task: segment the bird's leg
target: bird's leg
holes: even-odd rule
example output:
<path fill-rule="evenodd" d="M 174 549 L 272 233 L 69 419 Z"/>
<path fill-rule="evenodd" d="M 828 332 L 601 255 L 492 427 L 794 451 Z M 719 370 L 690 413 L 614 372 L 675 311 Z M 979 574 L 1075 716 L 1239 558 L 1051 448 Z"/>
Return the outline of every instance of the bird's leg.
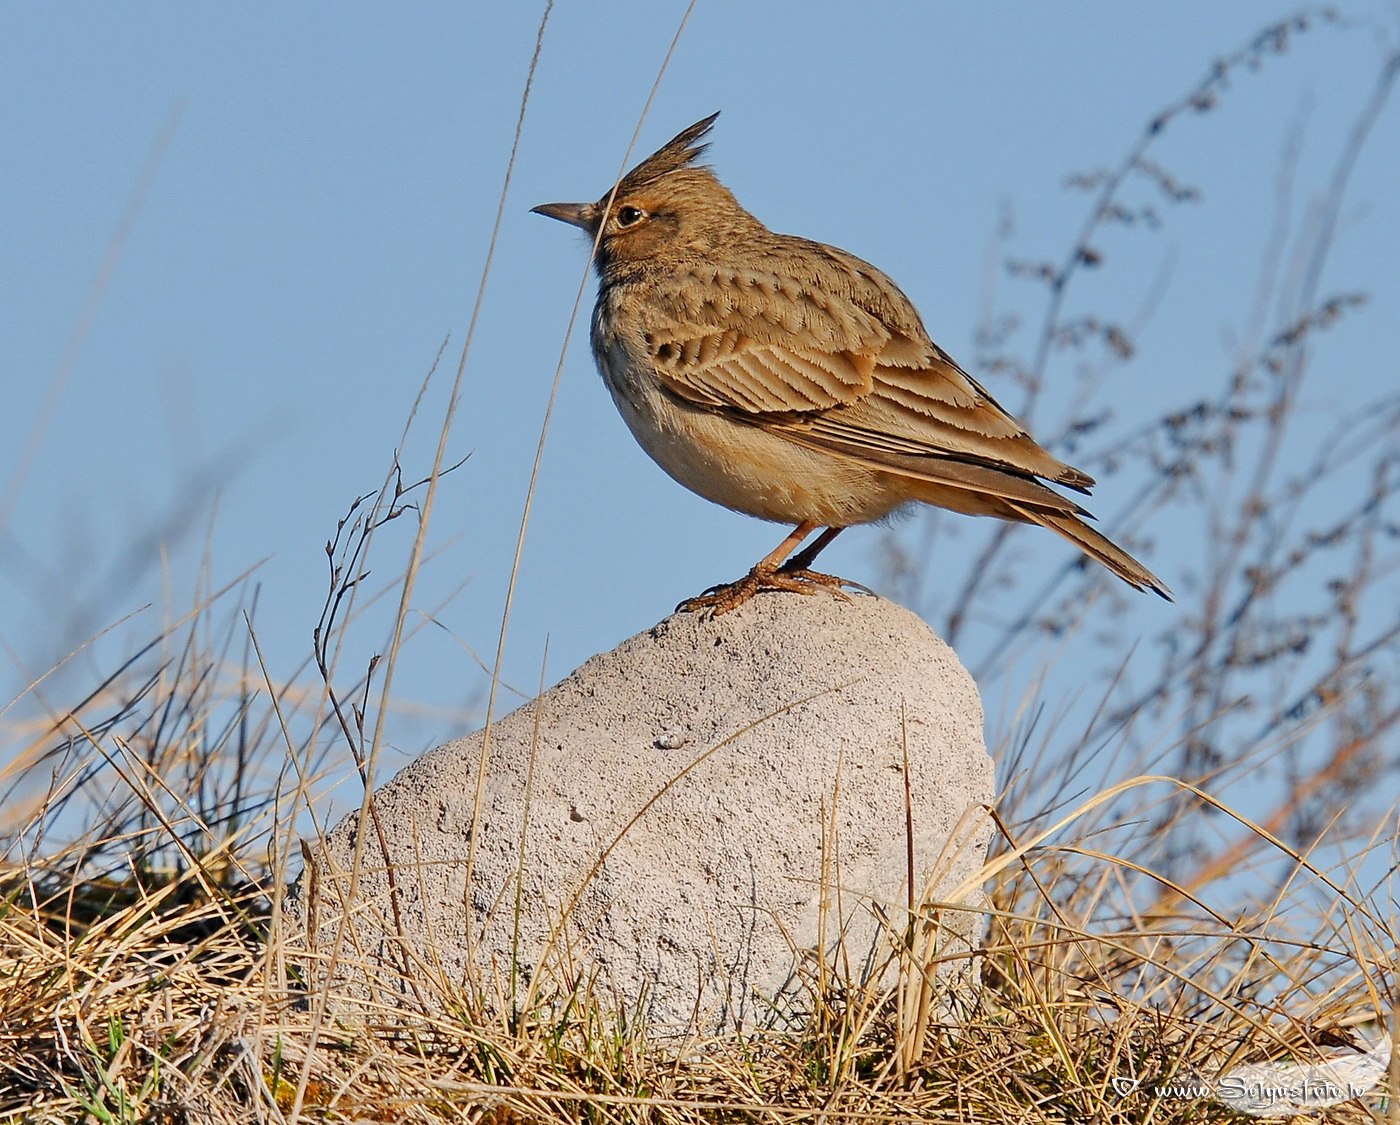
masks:
<path fill-rule="evenodd" d="M 875 592 L 859 583 L 836 576 L 809 570 L 811 565 L 818 555 L 823 550 L 840 534 L 844 527 L 828 527 L 815 541 L 780 567 L 780 573 L 785 576 L 795 577 L 802 581 L 827 587 L 839 591 L 844 587 L 850 587 L 871 595 Z"/>
<path fill-rule="evenodd" d="M 844 529 L 843 527 L 828 527 L 813 543 L 782 565 L 781 569 L 786 572 L 807 571 L 816 558 Z"/>
<path fill-rule="evenodd" d="M 847 597 L 840 588 L 848 583 L 837 577 L 810 571 L 807 566 L 841 529 L 827 529 L 811 546 L 789 561 L 789 555 L 820 525 L 809 520 L 800 524 L 771 552 L 756 564 L 747 575 L 735 582 L 713 587 L 696 597 L 686 600 L 677 607 L 678 613 L 710 609 L 717 616 L 736 608 L 760 592 L 771 591 L 786 591 L 810 595 L 822 588 L 828 589 L 841 598 Z"/>
<path fill-rule="evenodd" d="M 792 553 L 819 525 L 811 521 L 803 521 L 772 551 L 756 564 L 754 571 L 772 573 L 780 569 Z"/>

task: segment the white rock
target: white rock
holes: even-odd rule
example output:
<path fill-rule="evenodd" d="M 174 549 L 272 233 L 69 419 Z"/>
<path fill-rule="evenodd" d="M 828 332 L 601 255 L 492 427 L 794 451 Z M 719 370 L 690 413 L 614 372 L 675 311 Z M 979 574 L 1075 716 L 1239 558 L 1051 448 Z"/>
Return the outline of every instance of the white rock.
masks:
<path fill-rule="evenodd" d="M 789 1019 L 803 1004 L 798 951 L 833 946 L 844 930 L 842 972 L 858 980 L 877 975 L 891 943 L 878 914 L 898 928 L 907 920 L 905 754 L 909 764 L 917 895 L 942 892 L 976 877 L 991 833 L 979 806 L 992 800 L 993 770 L 983 745 L 981 706 L 974 684 L 949 648 L 915 615 L 882 599 L 768 594 L 716 620 L 682 613 L 590 660 L 543 696 L 493 724 L 469 890 L 467 863 L 483 741 L 481 733 L 438 747 L 408 766 L 376 794 L 376 807 L 397 876 L 397 923 L 376 833 L 369 830 L 349 934 L 336 971 L 336 997 L 444 1010 L 453 988 L 479 988 L 496 1008 L 522 1002 L 535 972 L 541 998 L 583 979 L 612 1006 L 646 1015 L 653 1030 L 716 1029 Z M 334 829 L 317 856 L 313 948 L 328 952 L 348 882 L 357 818 L 351 814 Z M 964 952 L 981 937 L 977 911 L 945 910 L 946 949 Z M 940 979 L 965 989 L 976 976 L 965 957 L 940 968 Z M 289 899 L 293 920 L 305 916 L 306 876 Z"/>

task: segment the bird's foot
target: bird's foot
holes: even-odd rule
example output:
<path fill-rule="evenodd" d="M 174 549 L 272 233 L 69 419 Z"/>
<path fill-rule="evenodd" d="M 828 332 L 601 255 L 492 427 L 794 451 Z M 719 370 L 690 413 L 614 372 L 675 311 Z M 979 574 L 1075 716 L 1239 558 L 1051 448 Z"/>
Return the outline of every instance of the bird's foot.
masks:
<path fill-rule="evenodd" d="M 745 576 L 734 582 L 711 587 L 700 595 L 686 600 L 677 606 L 676 612 L 696 612 L 709 610 L 714 617 L 728 613 L 761 592 L 792 592 L 810 596 L 825 588 L 841 600 L 850 600 L 843 587 L 850 586 L 869 593 L 865 587 L 837 576 L 816 572 L 805 568 L 765 567 L 760 565 L 755 567 Z"/>

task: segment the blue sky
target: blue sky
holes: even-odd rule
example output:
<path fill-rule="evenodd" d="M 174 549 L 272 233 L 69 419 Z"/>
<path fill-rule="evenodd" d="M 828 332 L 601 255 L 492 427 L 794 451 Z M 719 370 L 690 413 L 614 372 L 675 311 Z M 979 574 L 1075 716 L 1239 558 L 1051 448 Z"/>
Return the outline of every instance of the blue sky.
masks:
<path fill-rule="evenodd" d="M 0 539 L 0 636 L 7 650 L 6 699 L 86 636 L 122 620 L 112 636 L 62 678 L 66 699 L 188 601 L 205 549 L 215 586 L 258 564 L 258 635 L 276 676 L 290 675 L 305 657 L 327 585 L 323 546 L 352 499 L 379 484 L 419 387 L 445 338 L 451 340 L 404 464 L 410 478 L 426 471 L 482 267 L 541 5 L 223 5 L 151 4 L 128 7 L 8 5 L 1 53 L 0 334 L 6 405 L 0 413 L 0 480 L 18 496 Z M 1119 160 L 1152 114 L 1187 91 L 1213 60 L 1291 9 L 1270 3 L 745 4 L 700 0 L 642 129 L 638 158 L 696 119 L 720 109 L 710 160 L 746 206 L 772 227 L 835 243 L 881 266 L 915 299 L 936 341 L 968 362 L 989 300 L 1032 314 L 1039 299 L 1027 282 L 989 281 L 1002 257 L 1060 257 L 1087 207 L 1065 177 Z M 411 754 L 474 724 L 485 680 L 470 651 L 491 661 L 530 467 L 586 248 L 578 234 L 527 212 L 536 202 L 597 197 L 615 174 L 684 6 L 653 0 L 600 5 L 561 0 L 548 27 L 450 453 L 471 458 L 442 488 L 417 603 L 442 623 L 414 637 L 397 683 L 405 708 L 389 726 L 396 754 Z M 1316 29 L 1256 73 L 1240 73 L 1217 111 L 1181 120 L 1154 155 L 1204 194 L 1151 236 L 1122 230 L 1105 241 L 1106 266 L 1077 296 L 1089 307 L 1144 324 L 1113 401 L 1124 418 L 1147 418 L 1197 374 L 1222 372 L 1249 329 L 1257 278 L 1279 225 L 1277 184 L 1290 143 L 1299 151 L 1289 223 L 1301 223 L 1400 28 L 1393 6 L 1362 3 L 1344 8 L 1349 26 Z M 504 670 L 521 687 L 552 679 L 662 617 L 682 598 L 743 572 L 783 531 L 719 509 L 673 485 L 633 444 L 594 373 L 585 335 L 593 282 L 568 353 L 527 540 Z M 1320 415 L 1393 385 L 1400 344 L 1400 113 L 1380 121 L 1355 177 L 1325 288 L 1368 291 L 1370 308 L 1326 341 L 1338 382 L 1310 404 Z M 27 474 L 16 477 L 99 269 L 157 136 L 174 127 Z M 824 561 L 853 579 L 873 576 L 880 531 L 847 533 Z M 1154 568 L 1189 595 L 1195 545 L 1155 528 Z M 393 577 L 412 537 L 405 521 L 377 542 L 376 574 Z M 383 619 L 364 621 L 357 660 L 383 645 Z M 1107 522 L 1124 499 L 1109 481 L 1091 505 Z M 1047 535 L 1035 548 L 1068 560 L 1072 552 Z M 999 249 L 992 235 L 1008 215 L 1013 232 Z"/>

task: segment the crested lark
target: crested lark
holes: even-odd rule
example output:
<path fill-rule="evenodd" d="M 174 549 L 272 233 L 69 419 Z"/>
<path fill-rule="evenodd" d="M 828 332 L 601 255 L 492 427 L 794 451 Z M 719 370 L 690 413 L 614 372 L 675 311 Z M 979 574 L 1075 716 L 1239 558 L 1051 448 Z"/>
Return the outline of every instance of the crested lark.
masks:
<path fill-rule="evenodd" d="M 592 321 L 592 346 L 599 370 L 620 412 L 643 449 L 675 480 L 711 501 L 762 519 L 795 524 L 793 532 L 742 579 L 684 602 L 680 608 L 729 611 L 761 590 L 839 590 L 843 580 L 808 570 L 818 552 L 846 526 L 878 520 L 910 502 L 1050 527 L 1135 588 L 1170 598 L 1166 587 L 1135 559 L 1083 521 L 1089 513 L 1041 481 L 1088 493 L 1093 478 L 1047 454 L 985 390 L 929 338 L 913 305 L 883 272 L 838 248 L 768 230 L 698 160 L 717 113 L 680 133 L 595 203 L 541 205 L 533 211 L 582 228 L 597 239 L 598 298 Z M 805 551 L 788 558 L 818 527 L 826 529 Z"/>

